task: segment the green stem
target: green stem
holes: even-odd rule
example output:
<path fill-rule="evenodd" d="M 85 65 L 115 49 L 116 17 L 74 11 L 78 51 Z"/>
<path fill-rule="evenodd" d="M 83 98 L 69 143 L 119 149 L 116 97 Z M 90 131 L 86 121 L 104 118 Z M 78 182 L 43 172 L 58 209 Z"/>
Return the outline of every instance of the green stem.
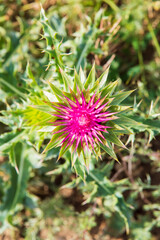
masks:
<path fill-rule="evenodd" d="M 156 49 L 159 56 L 160 58 L 160 45 L 159 44 L 156 36 L 152 26 L 150 22 L 149 21 L 148 19 L 148 29 L 152 37 L 153 43 Z"/>
<path fill-rule="evenodd" d="M 18 201 L 18 199 L 21 193 L 20 194 L 22 180 L 23 176 L 24 166 L 24 161 L 25 159 L 23 153 L 24 149 L 21 154 L 20 161 L 19 172 L 20 173 L 16 175 L 18 175 L 17 184 L 16 192 L 11 206 L 10 210 L 14 209 L 14 208 Z"/>
<path fill-rule="evenodd" d="M 141 52 L 139 41 L 138 44 L 138 58 L 141 70 L 142 74 L 142 80 L 145 85 L 145 81 L 146 83 L 145 79 L 144 68 L 144 64 L 143 60 L 142 51 Z"/>

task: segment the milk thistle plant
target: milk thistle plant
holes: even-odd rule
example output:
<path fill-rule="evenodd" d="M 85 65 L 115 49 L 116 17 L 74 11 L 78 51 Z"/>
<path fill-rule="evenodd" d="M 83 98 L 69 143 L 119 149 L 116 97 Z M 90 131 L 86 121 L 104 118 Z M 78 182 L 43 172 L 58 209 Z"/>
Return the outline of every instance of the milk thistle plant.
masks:
<path fill-rule="evenodd" d="M 109 82 L 108 81 L 109 66 L 100 77 L 96 79 L 95 63 L 86 78 L 85 73 L 81 67 L 79 73 L 74 69 L 74 74 L 70 74 L 66 71 L 66 67 L 63 62 L 63 54 L 61 50 L 63 46 L 62 42 L 59 42 L 53 29 L 49 25 L 42 8 L 41 15 L 41 22 L 43 26 L 44 32 L 42 37 L 46 39 L 47 48 L 43 51 L 48 54 L 50 60 L 47 69 L 53 65 L 56 66 L 54 70 L 57 74 L 54 80 L 50 80 L 47 84 L 51 87 L 49 91 L 44 91 L 44 94 L 47 99 L 43 100 L 42 105 L 38 105 L 32 104 L 32 107 L 48 114 L 45 122 L 42 119 L 36 120 L 36 125 L 41 133 L 43 130 L 47 126 L 49 131 L 52 135 L 51 139 L 43 152 L 44 153 L 53 148 L 60 147 L 58 159 L 62 157 L 69 150 L 71 154 L 72 167 L 77 162 L 86 166 L 87 170 L 89 170 L 89 164 L 92 158 L 92 154 L 96 158 L 102 158 L 102 154 L 105 152 L 113 158 L 118 160 L 114 151 L 113 144 L 126 148 L 119 138 L 120 135 L 125 134 L 129 134 L 132 132 L 123 124 L 128 121 L 125 112 L 128 110 L 129 106 L 122 106 L 121 103 L 133 91 L 119 91 L 114 93 L 119 81 Z M 26 114 L 27 124 L 33 125 L 33 116 Z"/>
<path fill-rule="evenodd" d="M 117 159 L 112 147 L 111 143 L 114 143 L 122 147 L 125 147 L 118 137 L 118 135 L 126 130 L 125 126 L 122 126 L 120 113 L 128 109 L 128 106 L 117 106 L 121 101 L 131 93 L 131 91 L 127 92 L 120 92 L 115 95 L 112 95 L 113 89 L 117 86 L 118 81 L 113 82 L 99 89 L 100 84 L 106 77 L 106 73 L 101 76 L 97 81 L 93 82 L 95 78 L 94 67 L 93 67 L 84 85 L 80 85 L 82 79 L 76 74 L 76 80 L 78 76 L 80 80 L 74 83 L 75 87 L 72 91 L 70 87 L 68 92 L 60 90 L 50 83 L 50 85 L 57 98 L 57 102 L 47 102 L 54 111 L 49 113 L 54 117 L 49 121 L 50 125 L 55 127 L 53 131 L 52 130 L 53 137 L 44 151 L 45 151 L 51 147 L 61 146 L 59 158 L 70 148 L 73 156 L 73 165 L 77 157 L 82 155 L 88 168 L 87 161 L 89 161 L 89 156 L 94 155 L 101 158 L 101 149 L 105 151 L 115 159 Z M 92 81 L 93 86 L 90 90 L 89 86 Z M 115 124 L 117 119 L 120 124 Z"/>

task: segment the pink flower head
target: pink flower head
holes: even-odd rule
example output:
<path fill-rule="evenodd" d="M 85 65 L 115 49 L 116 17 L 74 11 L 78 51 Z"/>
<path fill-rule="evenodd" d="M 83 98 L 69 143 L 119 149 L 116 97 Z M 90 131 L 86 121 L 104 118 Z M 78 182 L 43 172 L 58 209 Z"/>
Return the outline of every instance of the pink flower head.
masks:
<path fill-rule="evenodd" d="M 72 97 L 68 97 L 64 95 L 61 97 L 62 101 L 51 106 L 55 109 L 53 116 L 57 118 L 52 123 L 53 126 L 57 126 L 53 133 L 54 134 L 58 134 L 58 139 L 61 139 L 59 145 L 61 145 L 61 148 L 67 149 L 72 146 L 73 151 L 81 152 L 81 150 L 90 150 L 94 152 L 96 146 L 100 143 L 106 145 L 106 140 L 103 135 L 103 131 L 107 133 L 107 128 L 111 128 L 106 124 L 111 120 L 116 118 L 112 115 L 116 113 L 108 111 L 109 106 L 109 102 L 106 98 L 102 98 L 95 93 L 88 100 L 87 91 L 80 91 L 77 87 L 77 94 L 73 94 L 73 92 L 69 95 Z"/>

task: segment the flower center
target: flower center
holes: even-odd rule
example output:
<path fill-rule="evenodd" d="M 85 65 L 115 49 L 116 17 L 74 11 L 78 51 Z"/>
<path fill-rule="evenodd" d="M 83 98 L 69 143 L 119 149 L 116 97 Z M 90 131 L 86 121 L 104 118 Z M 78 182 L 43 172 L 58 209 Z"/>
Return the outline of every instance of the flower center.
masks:
<path fill-rule="evenodd" d="M 79 126 L 83 127 L 84 126 L 88 126 L 88 125 L 90 122 L 90 120 L 87 114 L 85 113 L 86 114 L 82 114 L 77 118 Z"/>
<path fill-rule="evenodd" d="M 92 120 L 90 114 L 86 111 L 88 110 L 82 109 L 74 109 L 74 113 L 73 111 L 72 116 L 70 120 L 70 124 L 72 127 L 72 129 L 73 131 L 81 134 L 89 130 L 91 126 Z"/>

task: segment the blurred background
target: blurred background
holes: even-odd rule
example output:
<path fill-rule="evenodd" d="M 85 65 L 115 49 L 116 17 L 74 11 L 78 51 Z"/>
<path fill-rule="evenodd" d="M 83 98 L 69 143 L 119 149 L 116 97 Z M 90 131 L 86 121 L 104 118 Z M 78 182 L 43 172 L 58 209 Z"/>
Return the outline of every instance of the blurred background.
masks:
<path fill-rule="evenodd" d="M 125 181 L 127 179 L 138 187 L 134 190 L 129 190 L 124 193 L 125 200 L 135 208 L 131 211 L 130 234 L 126 235 L 124 223 L 112 210 L 113 201 L 109 199 L 102 203 L 102 199 L 97 197 L 92 203 L 84 204 L 84 195 L 88 193 L 84 186 L 68 188 L 60 188 L 65 184 L 76 178 L 63 158 L 59 163 L 52 161 L 50 155 L 39 168 L 37 162 L 28 176 L 26 189 L 27 193 L 25 199 L 16 208 L 16 212 L 10 218 L 15 228 L 8 228 L 1 234 L 0 239 L 7 240 L 17 239 L 80 240 L 120 240 L 124 239 L 147 240 L 158 240 L 160 235 L 160 190 L 158 186 L 160 182 L 160 137 L 159 133 L 160 93 L 160 1 L 144 0 L 50 0 L 43 1 L 21 0 L 0 0 L 0 110 L 4 110 L 17 99 L 20 91 L 25 92 L 26 84 L 24 80 L 27 62 L 29 61 L 35 78 L 48 80 L 52 74 L 52 68 L 45 72 L 48 59 L 42 51 L 45 47 L 45 40 L 41 39 L 42 29 L 39 19 L 41 3 L 51 26 L 62 38 L 65 53 L 71 52 L 72 54 L 64 57 L 66 64 L 71 68 L 75 67 L 79 71 L 81 65 L 88 72 L 95 60 L 97 77 L 105 70 L 108 64 L 112 61 L 109 76 L 110 82 L 119 78 L 122 86 L 127 89 L 136 89 L 136 93 L 128 101 L 134 106 L 133 111 L 142 119 L 147 119 L 148 129 L 144 132 L 136 132 L 131 138 L 129 147 L 131 155 L 127 155 L 117 149 L 116 152 L 123 166 L 113 163 L 110 159 L 110 165 L 109 179 Z M 0 203 L 4 200 L 5 192 L 10 183 L 6 156 L 0 156 Z M 3 120 L 0 124 L 0 133 L 9 132 L 8 122 Z M 129 156 L 132 161 L 132 166 L 128 165 Z M 51 174 L 46 174 L 53 169 L 57 169 Z M 155 120 L 154 125 L 149 120 Z M 58 164 L 62 167 L 57 168 Z"/>

